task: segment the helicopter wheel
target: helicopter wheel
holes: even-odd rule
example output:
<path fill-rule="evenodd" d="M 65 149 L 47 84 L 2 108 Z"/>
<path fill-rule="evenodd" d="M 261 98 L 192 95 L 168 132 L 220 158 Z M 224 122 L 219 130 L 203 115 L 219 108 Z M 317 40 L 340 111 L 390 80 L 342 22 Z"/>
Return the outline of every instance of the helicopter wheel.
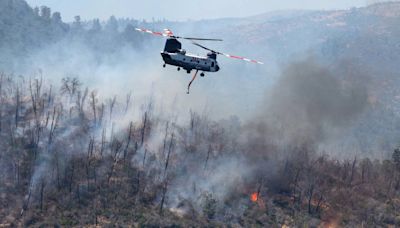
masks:
<path fill-rule="evenodd" d="M 163 68 L 167 67 L 166 66 L 166 64 L 163 64 Z"/>
<path fill-rule="evenodd" d="M 180 71 L 181 70 L 178 66 L 177 70 Z"/>
<path fill-rule="evenodd" d="M 187 74 L 190 74 L 192 72 L 189 70 L 187 70 Z"/>
<path fill-rule="evenodd" d="M 203 77 L 206 75 L 203 73 L 201 73 L 200 76 Z"/>

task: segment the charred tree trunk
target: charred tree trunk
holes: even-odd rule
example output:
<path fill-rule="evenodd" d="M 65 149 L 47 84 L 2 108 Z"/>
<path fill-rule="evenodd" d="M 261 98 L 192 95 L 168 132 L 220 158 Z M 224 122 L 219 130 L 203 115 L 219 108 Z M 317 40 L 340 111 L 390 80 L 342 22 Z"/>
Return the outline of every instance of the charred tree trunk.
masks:
<path fill-rule="evenodd" d="M 70 194 L 72 192 L 73 182 L 75 167 L 74 161 L 72 161 L 72 165 L 71 170 L 69 181 L 69 190 Z"/>
<path fill-rule="evenodd" d="M 164 181 L 162 195 L 160 206 L 159 210 L 159 214 L 162 215 L 163 215 L 163 209 L 165 201 L 166 194 L 167 192 L 168 182 L 166 181 Z"/>
<path fill-rule="evenodd" d="M 162 197 L 160 205 L 159 213 L 162 215 L 163 213 L 163 208 L 165 200 L 167 190 L 168 186 L 168 177 L 167 172 L 169 165 L 171 152 L 172 152 L 174 141 L 174 134 L 172 134 L 169 145 L 168 152 L 165 165 L 164 172 L 164 182 L 163 186 Z"/>
<path fill-rule="evenodd" d="M 129 108 L 131 101 L 132 93 L 128 93 L 126 97 L 126 102 L 125 111 L 125 115 L 126 115 L 129 109 Z"/>
<path fill-rule="evenodd" d="M 111 123 L 112 118 L 112 114 L 116 103 L 116 96 L 114 96 L 113 99 L 110 100 L 109 113 L 109 120 Z"/>
<path fill-rule="evenodd" d="M 93 154 L 94 146 L 94 138 L 90 138 L 88 148 L 87 154 L 86 169 L 86 173 L 87 185 L 88 191 L 90 188 L 90 175 L 91 163 Z"/>
<path fill-rule="evenodd" d="M 167 122 L 166 125 L 165 134 L 163 142 L 163 147 L 162 156 L 165 157 L 165 153 L 167 142 L 168 133 L 169 127 L 169 122 Z"/>
<path fill-rule="evenodd" d="M 40 211 L 43 212 L 43 205 L 44 197 L 45 181 L 43 180 L 41 181 L 40 192 Z"/>
<path fill-rule="evenodd" d="M 128 153 L 128 150 L 130 145 L 132 133 L 133 127 L 133 122 L 130 122 L 130 124 L 129 128 L 127 141 L 124 151 L 123 155 L 124 163 L 125 163 Z"/>
<path fill-rule="evenodd" d="M 95 91 L 92 91 L 90 95 L 90 101 L 92 108 L 92 110 L 94 118 L 94 123 L 96 126 L 97 122 L 97 114 L 96 109 L 97 99 L 96 95 L 97 95 Z"/>
<path fill-rule="evenodd" d="M 18 128 L 19 118 L 20 102 L 20 91 L 18 86 L 17 85 L 16 94 L 16 100 L 15 115 L 15 127 Z"/>
<path fill-rule="evenodd" d="M 115 166 L 116 166 L 118 162 L 118 158 L 121 150 L 122 144 L 122 143 L 115 139 L 114 139 L 111 147 L 113 150 L 113 161 L 109 174 L 108 179 L 107 181 L 109 185 L 111 180 L 111 179 L 114 172 Z"/>
<path fill-rule="evenodd" d="M 314 184 L 312 184 L 309 186 L 308 197 L 308 213 L 311 214 L 312 214 L 312 201 L 314 192 L 314 188 L 315 188 Z"/>
<path fill-rule="evenodd" d="M 356 169 L 357 158 L 354 158 L 352 165 L 350 178 L 349 182 L 349 186 L 351 186 L 353 181 Z"/>
<path fill-rule="evenodd" d="M 147 117 L 148 119 L 147 114 L 147 110 L 144 115 L 143 126 L 141 132 L 141 146 L 143 146 L 144 142 L 145 135 L 147 122 Z"/>
<path fill-rule="evenodd" d="M 208 163 L 211 151 L 212 151 L 212 148 L 211 143 L 208 148 L 207 154 L 204 167 L 204 170 L 206 170 Z"/>
<path fill-rule="evenodd" d="M 316 211 L 318 214 L 320 211 L 320 210 L 323 198 L 323 193 L 321 193 L 317 204 Z"/>

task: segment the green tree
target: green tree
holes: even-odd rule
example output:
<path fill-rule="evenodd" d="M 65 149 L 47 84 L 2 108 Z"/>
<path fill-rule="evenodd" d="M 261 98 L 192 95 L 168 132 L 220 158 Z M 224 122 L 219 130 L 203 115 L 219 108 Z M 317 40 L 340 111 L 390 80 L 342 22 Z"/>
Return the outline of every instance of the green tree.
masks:
<path fill-rule="evenodd" d="M 209 219 L 214 219 L 215 217 L 217 206 L 217 201 L 213 196 L 211 193 L 206 193 L 204 196 L 203 208 L 203 212 L 204 216 L 208 218 Z"/>
<path fill-rule="evenodd" d="M 42 18 L 46 20 L 50 20 L 51 14 L 51 9 L 49 7 L 43 6 L 41 8 L 40 14 Z"/>

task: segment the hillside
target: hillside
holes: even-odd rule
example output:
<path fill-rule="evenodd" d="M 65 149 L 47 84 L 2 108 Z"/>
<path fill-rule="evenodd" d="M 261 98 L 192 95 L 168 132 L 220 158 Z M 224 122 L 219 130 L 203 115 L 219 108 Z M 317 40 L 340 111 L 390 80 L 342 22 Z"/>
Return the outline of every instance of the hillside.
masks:
<path fill-rule="evenodd" d="M 119 29 L 116 17 L 110 17 L 110 19 L 102 24 L 97 20 L 86 22 L 81 21 L 80 17 L 76 17 L 74 22 L 70 24 L 62 22 L 62 15 L 58 12 L 52 12 L 50 8 L 44 6 L 32 8 L 23 0 L 5 0 L 0 2 L 0 69 L 8 71 L 20 73 L 22 68 L 31 67 L 32 63 L 32 59 L 43 58 L 37 54 L 54 55 L 53 58 L 66 59 L 65 52 L 60 51 L 66 46 L 85 47 L 90 52 L 97 56 L 98 61 L 102 61 L 114 53 L 118 52 L 122 49 L 132 49 L 140 47 L 142 39 L 134 30 L 133 24 Z"/>

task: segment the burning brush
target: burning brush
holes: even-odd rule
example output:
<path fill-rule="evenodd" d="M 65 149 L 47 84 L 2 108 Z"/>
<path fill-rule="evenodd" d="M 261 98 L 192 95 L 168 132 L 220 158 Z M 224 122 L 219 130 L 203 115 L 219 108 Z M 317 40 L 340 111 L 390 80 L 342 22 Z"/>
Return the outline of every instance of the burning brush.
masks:
<path fill-rule="evenodd" d="M 252 193 L 250 197 L 250 200 L 255 203 L 257 202 L 259 197 L 259 193 L 257 192 L 253 193 Z"/>
<path fill-rule="evenodd" d="M 261 180 L 258 187 L 257 192 L 252 193 L 250 196 L 250 200 L 255 203 L 259 203 L 260 199 L 261 201 L 260 197 L 260 193 L 263 185 L 263 180 Z"/>

